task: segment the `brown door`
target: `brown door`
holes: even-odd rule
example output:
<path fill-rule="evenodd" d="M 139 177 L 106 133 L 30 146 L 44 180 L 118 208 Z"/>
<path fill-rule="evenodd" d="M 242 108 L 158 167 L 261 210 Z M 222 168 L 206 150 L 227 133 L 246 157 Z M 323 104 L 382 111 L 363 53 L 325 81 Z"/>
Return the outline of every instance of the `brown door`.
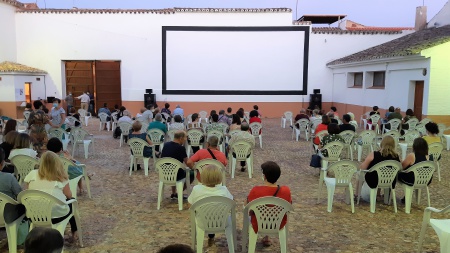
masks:
<path fill-rule="evenodd" d="M 94 71 L 95 79 L 95 96 L 96 104 L 95 102 L 96 111 L 103 106 L 104 102 L 108 104 L 108 108 L 114 108 L 114 104 L 121 105 L 121 80 L 120 65 L 120 61 L 95 61 Z"/>
<path fill-rule="evenodd" d="M 416 81 L 415 87 L 414 104 L 414 112 L 417 118 L 420 120 L 422 119 L 423 98 L 424 85 L 424 81 Z"/>
<path fill-rule="evenodd" d="M 88 91 L 93 94 L 94 88 L 93 61 L 65 61 L 66 86 L 66 95 L 71 91 L 74 98 L 80 96 L 84 92 Z M 78 110 L 81 106 L 79 99 L 74 99 L 74 107 Z"/>

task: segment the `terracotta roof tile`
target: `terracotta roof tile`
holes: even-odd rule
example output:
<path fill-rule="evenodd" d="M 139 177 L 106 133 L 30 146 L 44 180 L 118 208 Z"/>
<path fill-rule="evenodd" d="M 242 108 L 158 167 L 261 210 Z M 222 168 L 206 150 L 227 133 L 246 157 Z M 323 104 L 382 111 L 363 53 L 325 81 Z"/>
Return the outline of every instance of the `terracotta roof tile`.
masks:
<path fill-rule="evenodd" d="M 393 57 L 397 57 L 420 54 L 422 50 L 433 47 L 440 44 L 445 43 L 450 41 L 450 25 L 449 25 L 437 28 L 431 28 L 418 31 L 385 43 L 353 54 L 333 61 L 328 63 L 327 66 L 347 63 L 367 61 L 377 59 L 384 59 Z"/>
<path fill-rule="evenodd" d="M 365 34 L 369 35 L 370 34 L 399 34 L 403 32 L 400 30 L 372 30 L 368 29 L 362 30 L 344 30 L 338 27 L 312 27 L 312 33 L 317 34 Z"/>
<path fill-rule="evenodd" d="M 21 8 L 24 7 L 24 4 L 18 1 L 14 0 L 0 0 L 0 2 L 1 2 L 14 6 Z"/>
<path fill-rule="evenodd" d="M 175 8 L 173 9 L 177 12 L 292 12 L 292 9 L 288 8 Z"/>
<path fill-rule="evenodd" d="M 414 27 L 374 27 L 366 26 L 362 28 L 358 27 L 357 28 L 349 27 L 348 26 L 347 30 L 352 31 L 399 31 L 410 30 L 414 30 Z"/>
<path fill-rule="evenodd" d="M 0 73 L 8 73 L 12 72 L 27 73 L 46 73 L 48 72 L 35 68 L 31 67 L 16 63 L 7 61 L 5 61 L 0 63 Z"/>

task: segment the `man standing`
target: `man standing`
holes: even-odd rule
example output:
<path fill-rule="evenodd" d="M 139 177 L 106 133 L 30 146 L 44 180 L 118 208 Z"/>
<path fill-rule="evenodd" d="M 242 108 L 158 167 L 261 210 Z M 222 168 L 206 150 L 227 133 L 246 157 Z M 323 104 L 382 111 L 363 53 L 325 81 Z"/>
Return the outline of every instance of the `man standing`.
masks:
<path fill-rule="evenodd" d="M 89 107 L 88 111 L 92 114 L 90 115 L 94 115 L 95 110 L 94 107 L 95 109 L 94 105 L 95 107 L 94 95 L 92 94 L 88 91 L 87 94 L 89 97 Z"/>
<path fill-rule="evenodd" d="M 185 131 L 181 130 L 174 133 L 174 137 L 173 141 L 168 142 L 164 144 L 164 149 L 162 150 L 161 157 L 169 157 L 178 160 L 179 162 L 187 164 L 187 155 L 185 147 L 183 145 L 187 139 L 187 135 Z M 177 173 L 177 181 L 181 180 L 186 177 L 186 173 L 184 169 L 179 169 Z M 175 186 L 172 186 L 172 190 L 171 199 L 175 200 L 178 199 Z M 184 188 L 185 190 L 186 186 L 185 184 Z"/>
<path fill-rule="evenodd" d="M 81 101 L 81 109 L 87 110 L 86 111 L 87 113 L 88 109 L 88 105 L 90 100 L 90 97 L 85 93 L 87 92 L 83 92 L 83 94 L 75 98 L 82 100 Z"/>
<path fill-rule="evenodd" d="M 188 167 L 192 169 L 194 166 L 195 162 L 197 162 L 206 159 L 213 159 L 217 160 L 223 164 L 225 167 L 227 164 L 227 159 L 224 153 L 221 152 L 218 148 L 218 144 L 219 140 L 218 137 L 213 135 L 208 138 L 207 143 L 207 149 L 201 149 L 196 152 L 193 156 L 188 159 L 187 163 L 186 163 Z"/>
<path fill-rule="evenodd" d="M 239 132 L 233 135 L 232 136 L 229 142 L 228 149 L 235 143 L 239 141 L 244 141 L 250 144 L 251 145 L 251 149 L 253 149 L 255 145 L 255 138 L 252 134 L 248 132 L 249 128 L 249 124 L 245 122 L 244 121 L 241 125 L 241 132 Z M 241 161 L 241 170 L 242 172 L 245 171 L 245 161 Z M 235 154 L 231 154 L 235 157 L 237 156 Z"/>
<path fill-rule="evenodd" d="M 68 92 L 70 93 L 66 96 L 65 100 L 67 107 L 67 112 L 69 113 L 71 108 L 73 107 L 73 101 L 74 101 L 73 99 L 72 92 Z"/>

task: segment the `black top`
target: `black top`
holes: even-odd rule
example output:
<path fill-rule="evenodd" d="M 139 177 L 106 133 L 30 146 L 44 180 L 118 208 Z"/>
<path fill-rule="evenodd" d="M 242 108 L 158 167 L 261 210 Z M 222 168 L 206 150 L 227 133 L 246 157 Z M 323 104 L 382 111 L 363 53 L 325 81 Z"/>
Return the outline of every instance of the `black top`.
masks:
<path fill-rule="evenodd" d="M 0 144 L 0 146 L 4 151 L 5 155 L 5 159 L 8 159 L 9 156 L 12 149 L 13 149 L 13 145 L 12 145 L 8 143 L 4 142 Z"/>
<path fill-rule="evenodd" d="M 374 158 L 371 162 L 368 167 L 368 169 L 370 169 L 375 165 L 383 161 L 390 160 L 400 161 L 399 156 L 395 157 L 391 155 L 389 155 L 385 157 L 382 156 L 380 151 L 375 151 L 374 154 Z M 376 187 L 378 183 L 378 175 L 376 171 L 372 171 L 374 172 L 370 172 L 366 173 L 365 178 L 367 183 L 370 188 L 376 188 Z M 392 185 L 394 189 L 395 188 L 395 184 L 396 182 L 395 179 Z"/>
<path fill-rule="evenodd" d="M 355 127 L 353 125 L 349 124 L 341 124 L 340 126 L 339 124 L 340 132 L 342 132 L 348 130 L 354 131 L 355 133 Z"/>
<path fill-rule="evenodd" d="M 412 172 L 407 173 L 401 172 L 398 175 L 398 180 L 405 184 L 412 186 L 413 185 L 415 180 L 414 173 Z M 428 160 L 425 155 L 416 155 L 415 157 L 415 161 L 413 165 L 409 165 L 409 166 L 405 168 L 405 170 L 409 169 L 412 166 L 418 163 Z M 428 184 L 431 183 L 431 178 L 430 181 Z"/>
<path fill-rule="evenodd" d="M 186 149 L 181 145 L 175 142 L 171 141 L 172 142 L 165 143 L 162 152 L 161 157 L 168 157 L 173 158 L 183 163 L 185 158 L 187 158 L 187 156 Z"/>

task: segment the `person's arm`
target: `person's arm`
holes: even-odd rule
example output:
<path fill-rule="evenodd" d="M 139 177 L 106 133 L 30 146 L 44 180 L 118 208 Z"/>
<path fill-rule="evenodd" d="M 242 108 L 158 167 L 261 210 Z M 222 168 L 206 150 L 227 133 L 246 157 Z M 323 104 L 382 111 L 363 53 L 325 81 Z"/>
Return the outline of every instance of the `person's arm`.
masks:
<path fill-rule="evenodd" d="M 14 196 L 18 196 L 18 195 L 22 190 L 22 189 L 17 180 L 12 174 L 11 176 L 12 180 L 11 181 L 11 189 L 14 195 Z M 28 182 L 26 185 L 28 186 Z"/>
<path fill-rule="evenodd" d="M 29 183 L 25 183 L 23 190 L 27 190 L 29 187 Z"/>
<path fill-rule="evenodd" d="M 146 136 L 146 140 L 149 145 L 153 145 L 151 140 L 147 134 Z"/>
<path fill-rule="evenodd" d="M 63 113 L 61 113 L 61 122 L 59 126 L 59 127 L 63 127 L 62 126 L 65 122 L 66 116 L 65 112 Z"/>
<path fill-rule="evenodd" d="M 364 162 L 360 165 L 360 168 L 363 170 L 367 170 L 370 163 L 373 161 L 374 157 L 374 153 L 372 151 L 366 158 Z"/>
<path fill-rule="evenodd" d="M 188 159 L 186 157 L 185 160 L 187 159 L 188 160 L 185 162 L 187 166 L 191 169 L 194 167 L 194 163 L 196 163 L 191 159 L 193 158 Z"/>
<path fill-rule="evenodd" d="M 72 198 L 72 194 L 69 186 L 69 183 L 68 183 L 64 186 L 63 191 L 63 192 L 67 199 L 71 199 Z"/>
<path fill-rule="evenodd" d="M 413 164 L 415 159 L 415 157 L 414 153 L 409 153 L 411 154 L 408 154 L 406 158 L 402 161 L 402 168 L 404 169 L 409 166 Z"/>

